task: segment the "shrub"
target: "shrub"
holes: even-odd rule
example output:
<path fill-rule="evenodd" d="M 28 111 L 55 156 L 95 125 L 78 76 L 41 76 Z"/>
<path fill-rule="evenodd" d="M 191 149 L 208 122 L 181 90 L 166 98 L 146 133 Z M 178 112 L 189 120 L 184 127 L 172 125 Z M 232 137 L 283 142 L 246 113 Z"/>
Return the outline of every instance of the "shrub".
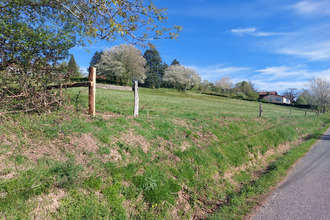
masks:
<path fill-rule="evenodd" d="M 82 169 L 82 167 L 77 165 L 75 165 L 75 162 L 73 157 L 70 157 L 65 163 L 61 162 L 57 162 L 51 170 L 52 173 L 56 174 L 57 178 L 57 185 L 61 187 L 70 187 L 73 185 L 77 178 L 79 173 Z"/>
<path fill-rule="evenodd" d="M 236 98 L 241 99 L 246 99 L 247 97 L 244 93 L 240 92 L 239 91 L 236 95 Z"/>

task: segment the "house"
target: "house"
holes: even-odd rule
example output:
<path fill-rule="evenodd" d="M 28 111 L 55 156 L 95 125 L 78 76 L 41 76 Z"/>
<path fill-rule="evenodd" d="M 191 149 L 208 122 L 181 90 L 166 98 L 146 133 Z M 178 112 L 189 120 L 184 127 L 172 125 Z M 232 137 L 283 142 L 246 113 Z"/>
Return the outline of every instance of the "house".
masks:
<path fill-rule="evenodd" d="M 262 98 L 268 95 L 278 95 L 276 91 L 271 91 L 269 92 L 259 92 L 258 95 L 259 93 L 259 98 Z"/>
<path fill-rule="evenodd" d="M 260 92 L 259 94 L 259 98 L 262 98 L 269 101 L 269 102 L 276 103 L 280 103 L 289 104 L 291 103 L 289 99 L 287 97 L 278 95 L 276 91 L 272 91 L 270 92 Z"/>
<path fill-rule="evenodd" d="M 276 95 L 268 95 L 262 98 L 264 99 L 274 103 L 280 103 L 289 104 L 291 103 L 289 99 L 284 96 Z"/>

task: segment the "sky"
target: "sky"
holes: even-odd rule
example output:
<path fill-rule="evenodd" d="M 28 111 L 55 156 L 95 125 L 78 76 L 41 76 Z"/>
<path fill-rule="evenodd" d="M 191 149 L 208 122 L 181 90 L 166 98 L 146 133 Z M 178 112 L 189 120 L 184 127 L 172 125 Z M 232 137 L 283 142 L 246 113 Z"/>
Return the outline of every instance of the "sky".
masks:
<path fill-rule="evenodd" d="M 280 93 L 289 88 L 306 88 L 309 79 L 317 77 L 324 77 L 330 80 L 330 0 L 168 0 L 164 1 L 154 0 L 156 6 L 166 8 L 168 17 L 167 26 L 180 25 L 184 28 L 176 40 L 163 39 L 152 41 L 161 55 L 163 61 L 169 64 L 176 58 L 182 65 L 193 69 L 198 72 L 202 79 L 213 82 L 229 75 L 234 83 L 242 81 L 251 81 L 259 91 L 276 91 Z M 100 41 L 86 48 L 76 47 L 70 50 L 81 69 L 86 70 L 95 51 L 99 51 L 123 43 L 122 39 L 112 43 Z M 147 48 L 141 48 L 142 53 Z"/>

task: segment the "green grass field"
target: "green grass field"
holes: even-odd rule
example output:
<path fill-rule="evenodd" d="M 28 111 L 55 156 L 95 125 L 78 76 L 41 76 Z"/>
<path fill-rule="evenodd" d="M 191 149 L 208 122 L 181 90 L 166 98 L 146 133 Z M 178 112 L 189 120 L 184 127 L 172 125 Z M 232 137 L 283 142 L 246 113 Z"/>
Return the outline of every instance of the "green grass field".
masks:
<path fill-rule="evenodd" d="M 310 145 L 329 124 L 330 114 L 323 114 L 317 117 L 314 112 L 308 111 L 305 118 L 305 111 L 298 109 L 288 107 L 263 103 L 264 116 L 259 119 L 259 103 L 208 95 L 204 95 L 193 92 L 182 93 L 168 89 L 151 90 L 140 88 L 140 117 L 133 118 L 133 92 L 97 89 L 96 98 L 96 118 L 87 115 L 87 89 L 82 88 L 69 89 L 69 99 L 72 107 L 41 115 L 17 114 L 12 116 L 12 120 L 3 120 L 0 124 L 0 218 L 17 219 L 128 219 L 187 219 L 191 218 L 240 219 L 249 212 L 260 194 L 264 193 L 281 178 L 293 163 L 308 150 Z"/>

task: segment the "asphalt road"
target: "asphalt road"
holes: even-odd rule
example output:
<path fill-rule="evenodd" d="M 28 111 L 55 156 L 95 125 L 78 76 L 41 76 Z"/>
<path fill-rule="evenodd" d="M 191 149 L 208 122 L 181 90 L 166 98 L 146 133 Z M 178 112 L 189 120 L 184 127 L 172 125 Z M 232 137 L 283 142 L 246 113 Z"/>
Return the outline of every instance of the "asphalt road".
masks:
<path fill-rule="evenodd" d="M 252 219 L 257 220 L 330 220 L 330 129 L 328 129 L 317 143 L 313 147 L 309 153 L 298 162 L 288 176 L 287 180 L 283 182 L 280 186 L 265 202 L 262 207 L 257 210 Z"/>

